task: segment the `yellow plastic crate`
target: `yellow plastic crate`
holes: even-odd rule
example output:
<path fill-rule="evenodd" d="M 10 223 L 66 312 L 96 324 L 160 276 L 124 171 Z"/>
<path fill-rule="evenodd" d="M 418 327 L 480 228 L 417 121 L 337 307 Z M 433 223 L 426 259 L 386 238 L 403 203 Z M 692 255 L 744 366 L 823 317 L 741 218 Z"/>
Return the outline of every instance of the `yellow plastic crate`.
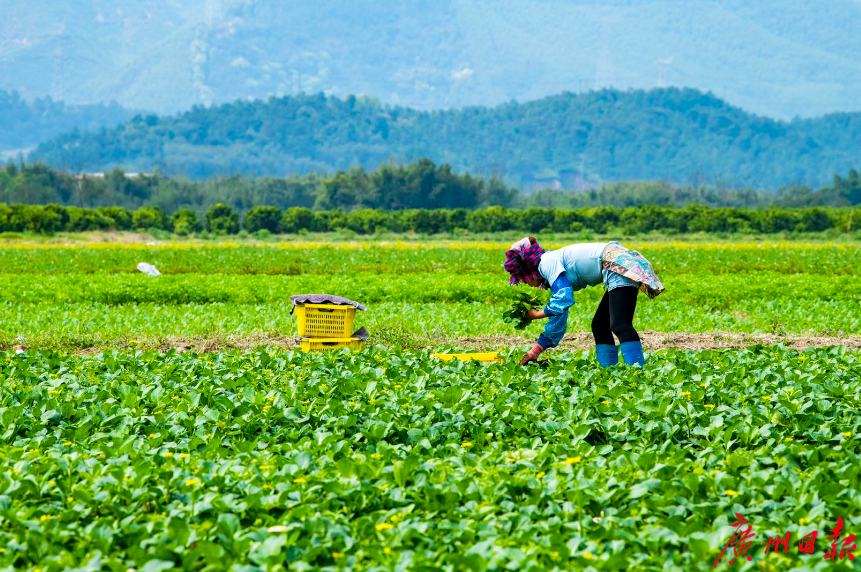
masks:
<path fill-rule="evenodd" d="M 357 309 L 352 306 L 325 304 L 304 304 L 295 306 L 295 311 L 297 318 L 298 333 L 299 337 L 318 338 L 349 338 L 354 332 L 354 323 Z"/>
<path fill-rule="evenodd" d="M 360 338 L 304 338 L 299 340 L 300 347 L 304 352 L 329 350 L 345 348 L 358 349 L 362 349 L 364 343 Z"/>
<path fill-rule="evenodd" d="M 470 353 L 448 354 L 431 354 L 435 357 L 444 361 L 450 361 L 456 359 L 465 361 L 476 360 L 485 363 L 503 363 L 502 359 L 498 357 L 498 352 L 487 352 L 485 353 Z"/>

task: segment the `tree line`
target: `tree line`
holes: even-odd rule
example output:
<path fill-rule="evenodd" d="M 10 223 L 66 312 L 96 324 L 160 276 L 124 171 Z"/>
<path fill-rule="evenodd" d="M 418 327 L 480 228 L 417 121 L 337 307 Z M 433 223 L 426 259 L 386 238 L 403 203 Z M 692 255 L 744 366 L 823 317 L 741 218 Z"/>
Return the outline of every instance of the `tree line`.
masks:
<path fill-rule="evenodd" d="M 609 183 L 597 188 L 580 191 L 546 190 L 524 193 L 494 177 L 488 179 L 455 173 L 449 164 L 437 165 L 426 158 L 409 165 L 386 164 L 371 173 L 359 167 L 326 176 L 312 174 L 301 176 L 252 178 L 239 175 L 196 182 L 182 177 L 166 177 L 159 173 L 131 176 L 118 168 L 99 177 L 76 175 L 56 170 L 41 163 L 21 164 L 12 162 L 0 167 L 0 203 L 55 204 L 85 208 L 118 207 L 135 210 L 141 207 L 157 207 L 166 212 L 188 209 L 202 215 L 215 204 L 224 204 L 241 213 L 261 204 L 284 209 L 300 207 L 316 210 L 351 210 L 367 208 L 380 210 L 458 208 L 471 209 L 493 206 L 516 208 L 540 207 L 569 209 L 608 206 L 624 207 L 651 204 L 662 206 L 680 206 L 698 204 L 715 207 L 768 207 L 851 206 L 861 204 L 861 174 L 851 169 L 847 177 L 835 176 L 830 184 L 815 190 L 805 187 L 787 187 L 775 192 L 697 186 L 679 186 L 664 182 L 639 182 Z"/>
<path fill-rule="evenodd" d="M 241 218 L 237 211 L 224 204 L 213 205 L 202 218 L 194 210 L 182 209 L 169 215 L 158 207 L 142 207 L 133 211 L 120 207 L 102 207 L 94 209 L 49 205 L 0 204 L 0 232 L 23 232 L 44 233 L 109 230 L 169 231 L 181 236 L 195 235 L 204 231 L 214 235 L 227 235 L 245 232 L 260 235 L 347 231 L 365 235 L 383 232 L 430 234 L 468 232 L 479 233 L 518 231 L 534 233 L 576 233 L 581 232 L 639 234 L 653 232 L 672 234 L 704 232 L 711 233 L 746 233 L 765 234 L 833 231 L 843 233 L 855 232 L 861 222 L 861 208 L 810 207 L 806 208 L 717 208 L 695 205 L 678 208 L 650 205 L 635 207 L 603 207 L 576 209 L 558 209 L 535 207 L 524 209 L 511 209 L 495 206 L 478 209 L 409 209 L 390 211 L 371 209 L 313 211 L 303 207 L 292 207 L 285 210 L 269 206 L 252 207 Z"/>

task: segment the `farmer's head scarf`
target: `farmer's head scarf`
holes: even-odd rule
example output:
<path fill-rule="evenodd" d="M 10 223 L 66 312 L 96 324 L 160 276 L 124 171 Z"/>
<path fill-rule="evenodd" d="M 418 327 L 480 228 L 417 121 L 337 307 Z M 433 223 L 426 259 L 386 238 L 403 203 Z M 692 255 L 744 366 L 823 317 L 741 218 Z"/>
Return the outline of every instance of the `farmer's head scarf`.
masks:
<path fill-rule="evenodd" d="M 506 261 L 504 265 L 505 270 L 509 272 L 510 276 L 509 282 L 512 286 L 532 280 L 537 279 L 541 282 L 540 288 L 547 289 L 546 282 L 538 271 L 538 267 L 541 257 L 545 251 L 536 241 L 533 245 L 528 236 L 513 245 L 506 253 Z"/>

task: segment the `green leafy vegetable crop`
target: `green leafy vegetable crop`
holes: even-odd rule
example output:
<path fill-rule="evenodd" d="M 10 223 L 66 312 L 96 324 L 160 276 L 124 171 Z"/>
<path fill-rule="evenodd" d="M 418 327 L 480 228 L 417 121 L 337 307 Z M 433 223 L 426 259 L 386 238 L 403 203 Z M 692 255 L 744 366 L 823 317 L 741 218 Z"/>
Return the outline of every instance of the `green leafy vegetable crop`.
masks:
<path fill-rule="evenodd" d="M 538 309 L 542 307 L 546 304 L 546 296 L 542 294 L 542 290 L 525 286 L 519 286 L 514 294 L 514 298 L 503 314 L 503 321 L 514 326 L 515 329 L 522 330 L 529 326 L 531 322 L 525 318 L 528 311 L 533 308 Z"/>
<path fill-rule="evenodd" d="M 0 356 L 0 568 L 11 570 L 241 570 L 573 570 L 709 570 L 732 532 L 728 519 L 740 511 L 752 521 L 758 545 L 767 533 L 825 531 L 842 515 L 849 534 L 858 534 L 861 415 L 861 356 L 838 348 L 802 352 L 757 347 L 746 350 L 666 351 L 650 355 L 645 369 L 600 369 L 587 354 L 556 354 L 543 369 L 517 367 L 514 353 L 505 364 L 444 363 L 423 352 L 390 352 L 383 349 L 310 355 L 270 350 L 215 354 L 108 353 L 76 357 L 46 351 Z M 811 569 L 822 563 L 822 542 L 814 554 L 783 553 L 779 569 Z"/>

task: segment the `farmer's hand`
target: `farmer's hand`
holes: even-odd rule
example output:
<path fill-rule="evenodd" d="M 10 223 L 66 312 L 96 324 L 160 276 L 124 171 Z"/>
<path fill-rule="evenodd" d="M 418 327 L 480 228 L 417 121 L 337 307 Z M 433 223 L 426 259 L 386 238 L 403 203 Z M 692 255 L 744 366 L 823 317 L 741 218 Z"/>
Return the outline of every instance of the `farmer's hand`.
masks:
<path fill-rule="evenodd" d="M 547 318 L 543 311 L 534 309 L 529 309 L 525 315 L 525 319 L 530 321 L 540 319 Z"/>
<path fill-rule="evenodd" d="M 536 344 L 533 348 L 523 356 L 518 365 L 525 365 L 531 362 L 536 362 L 538 357 L 544 350 L 540 345 Z"/>

